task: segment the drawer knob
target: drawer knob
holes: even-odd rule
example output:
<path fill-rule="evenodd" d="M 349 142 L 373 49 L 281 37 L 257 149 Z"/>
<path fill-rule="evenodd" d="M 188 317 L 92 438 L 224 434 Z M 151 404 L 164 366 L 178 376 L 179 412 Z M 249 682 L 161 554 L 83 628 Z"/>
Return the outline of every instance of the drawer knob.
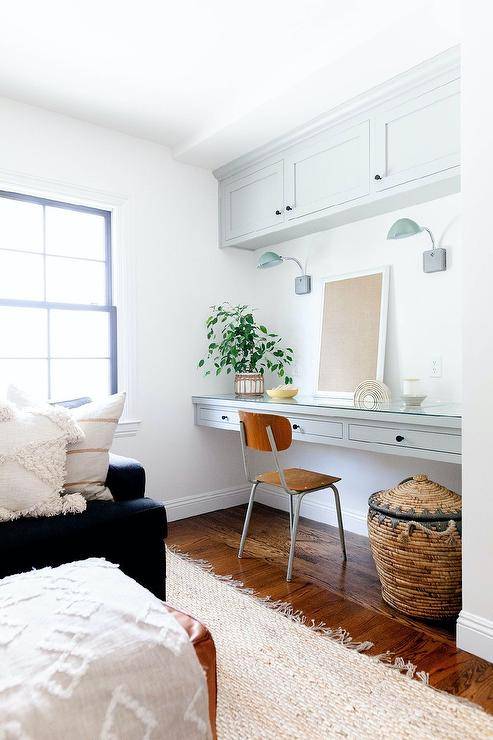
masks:
<path fill-rule="evenodd" d="M 222 414 L 221 419 L 224 421 L 228 420 L 228 416 L 227 415 L 223 415 Z"/>
<path fill-rule="evenodd" d="M 377 174 L 376 174 L 374 178 L 376 181 L 377 179 L 377 181 L 382 179 L 381 175 Z"/>
<path fill-rule="evenodd" d="M 292 206 L 288 206 L 290 205 L 286 206 L 286 211 L 291 211 L 293 210 Z"/>
<path fill-rule="evenodd" d="M 400 442 L 404 441 L 404 437 L 401 435 L 397 435 L 396 437 L 396 441 L 399 442 Z"/>
<path fill-rule="evenodd" d="M 297 430 L 301 428 L 300 427 L 298 424 L 293 424 L 293 430 Z"/>
<path fill-rule="evenodd" d="M 275 215 L 280 216 L 278 215 L 282 215 L 282 211 L 278 209 L 275 211 Z"/>

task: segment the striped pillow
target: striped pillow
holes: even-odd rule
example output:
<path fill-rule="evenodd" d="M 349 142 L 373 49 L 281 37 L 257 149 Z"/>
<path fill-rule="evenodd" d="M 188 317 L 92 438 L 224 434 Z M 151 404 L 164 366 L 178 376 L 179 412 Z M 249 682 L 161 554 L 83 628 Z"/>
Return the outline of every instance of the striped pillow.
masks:
<path fill-rule="evenodd" d="M 109 451 L 112 445 L 115 431 L 123 410 L 125 399 L 125 393 L 119 393 L 103 399 L 92 402 L 71 410 L 71 415 L 84 432 L 84 440 L 67 447 L 66 479 L 64 488 L 67 493 L 77 492 L 82 494 L 86 500 L 112 500 L 111 493 L 105 484 L 109 465 Z"/>

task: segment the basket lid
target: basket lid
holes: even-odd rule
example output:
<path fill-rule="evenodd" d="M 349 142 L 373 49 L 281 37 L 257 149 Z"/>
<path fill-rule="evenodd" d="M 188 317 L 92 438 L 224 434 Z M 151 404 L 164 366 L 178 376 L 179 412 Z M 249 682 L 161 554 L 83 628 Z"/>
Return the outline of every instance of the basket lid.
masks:
<path fill-rule="evenodd" d="M 403 481 L 393 488 L 378 492 L 370 496 L 369 503 L 370 509 L 402 519 L 409 519 L 426 521 L 435 520 L 461 520 L 461 497 L 456 493 L 435 482 L 429 480 L 425 474 L 419 474 Z"/>

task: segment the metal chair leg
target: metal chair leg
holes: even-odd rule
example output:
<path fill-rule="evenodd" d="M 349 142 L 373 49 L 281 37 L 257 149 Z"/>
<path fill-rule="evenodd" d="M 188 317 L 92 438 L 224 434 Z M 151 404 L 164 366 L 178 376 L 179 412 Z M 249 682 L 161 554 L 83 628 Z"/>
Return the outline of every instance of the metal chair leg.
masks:
<path fill-rule="evenodd" d="M 337 487 L 333 485 L 329 487 L 331 487 L 334 493 L 335 499 L 336 508 L 340 541 L 343 555 L 343 558 L 346 562 L 347 558 L 345 540 L 345 536 L 341 509 L 339 493 Z"/>
<path fill-rule="evenodd" d="M 293 521 L 291 529 L 291 540 L 288 564 L 286 581 L 290 582 L 292 579 L 292 572 L 295 549 L 296 538 L 298 525 L 302 495 L 297 495 L 291 503 L 293 507 Z M 289 499 L 292 499 L 291 494 Z"/>
<path fill-rule="evenodd" d="M 290 526 L 290 533 L 292 532 L 293 522 L 293 500 L 291 495 L 288 496 L 289 500 L 289 506 Z"/>
<path fill-rule="evenodd" d="M 238 554 L 238 558 L 242 558 L 243 551 L 248 531 L 254 500 L 256 489 L 259 484 L 256 481 L 252 486 L 249 501 L 244 523 Z"/>

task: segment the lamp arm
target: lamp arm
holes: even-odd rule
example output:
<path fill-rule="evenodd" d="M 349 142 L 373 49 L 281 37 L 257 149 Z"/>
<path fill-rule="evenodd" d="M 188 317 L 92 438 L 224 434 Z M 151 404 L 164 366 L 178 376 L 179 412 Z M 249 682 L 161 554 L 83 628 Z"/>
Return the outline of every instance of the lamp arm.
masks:
<path fill-rule="evenodd" d="M 294 261 L 298 266 L 302 274 L 304 274 L 304 271 L 302 266 L 299 260 L 295 258 L 291 257 L 283 257 L 283 261 Z"/>
<path fill-rule="evenodd" d="M 423 230 L 427 232 L 429 234 L 432 244 L 432 250 L 436 249 L 435 248 L 435 241 L 432 233 L 430 229 L 426 227 L 423 227 Z"/>

